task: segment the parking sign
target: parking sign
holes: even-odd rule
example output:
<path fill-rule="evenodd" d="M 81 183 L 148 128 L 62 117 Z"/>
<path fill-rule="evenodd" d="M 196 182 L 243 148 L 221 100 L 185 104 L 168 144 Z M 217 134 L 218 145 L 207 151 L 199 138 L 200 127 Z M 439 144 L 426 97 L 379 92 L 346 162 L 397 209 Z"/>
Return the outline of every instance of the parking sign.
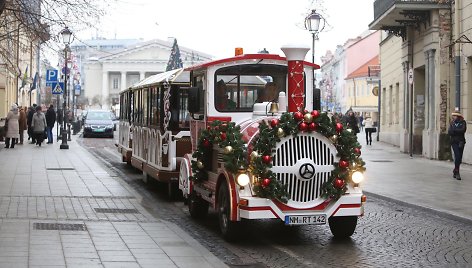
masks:
<path fill-rule="evenodd" d="M 58 70 L 52 69 L 48 69 L 46 72 L 46 81 L 47 83 L 56 82 L 58 81 Z"/>

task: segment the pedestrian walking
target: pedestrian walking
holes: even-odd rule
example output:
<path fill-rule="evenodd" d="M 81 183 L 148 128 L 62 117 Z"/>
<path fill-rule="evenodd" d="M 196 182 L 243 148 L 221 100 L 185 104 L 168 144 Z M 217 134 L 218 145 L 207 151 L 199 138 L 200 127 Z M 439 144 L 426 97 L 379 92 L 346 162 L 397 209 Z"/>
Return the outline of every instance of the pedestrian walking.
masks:
<path fill-rule="evenodd" d="M 47 131 L 47 137 L 48 141 L 47 144 L 52 144 L 53 142 L 53 135 L 52 130 L 56 121 L 56 111 L 55 113 L 53 104 L 51 104 L 48 109 L 46 113 Z"/>
<path fill-rule="evenodd" d="M 27 130 L 27 118 L 25 110 L 25 107 L 19 107 L 19 143 L 17 144 L 23 145 L 24 139 L 24 131 Z"/>
<path fill-rule="evenodd" d="M 456 178 L 457 180 L 461 180 L 460 171 L 460 167 L 462 160 L 463 153 L 466 141 L 465 138 L 465 133 L 467 128 L 467 124 L 459 110 L 454 110 L 451 114 L 452 119 L 449 126 L 448 133 L 450 137 L 450 142 L 454 157 L 454 161 L 453 178 Z"/>
<path fill-rule="evenodd" d="M 28 136 L 28 140 L 32 140 L 30 144 L 34 144 L 36 143 L 35 140 L 33 133 L 33 130 L 31 125 L 33 117 L 33 116 L 35 113 L 36 104 L 32 104 L 34 105 L 28 109 L 27 118 Z"/>
<path fill-rule="evenodd" d="M 18 121 L 19 119 L 19 115 L 18 106 L 14 103 L 11 107 L 11 109 L 7 115 L 6 120 L 5 126 L 7 127 L 7 131 L 5 137 L 5 148 L 14 148 L 15 144 L 18 142 L 19 134 L 19 125 Z"/>
<path fill-rule="evenodd" d="M 376 132 L 376 128 L 374 127 L 373 126 L 373 122 L 371 118 L 372 117 L 367 116 L 366 117 L 363 121 L 363 124 L 365 128 L 366 140 L 366 145 L 372 145 L 372 133 Z"/>
<path fill-rule="evenodd" d="M 47 124 L 45 116 L 42 112 L 40 106 L 36 106 L 36 112 L 33 116 L 32 122 L 31 125 L 33 131 L 33 135 L 37 145 L 41 146 L 42 143 L 46 137 L 46 130 Z"/>
<path fill-rule="evenodd" d="M 352 110 L 350 108 L 347 113 L 344 121 L 348 128 L 352 129 L 352 131 L 356 134 L 360 132 L 359 129 L 359 123 L 357 118 Z"/>

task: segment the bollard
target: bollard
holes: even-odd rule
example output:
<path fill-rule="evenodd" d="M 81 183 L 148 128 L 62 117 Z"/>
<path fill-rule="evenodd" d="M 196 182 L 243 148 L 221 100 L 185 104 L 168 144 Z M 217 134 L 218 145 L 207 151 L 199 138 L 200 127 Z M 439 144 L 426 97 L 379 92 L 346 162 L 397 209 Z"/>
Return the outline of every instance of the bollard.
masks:
<path fill-rule="evenodd" d="M 60 146 L 60 149 L 69 149 L 69 145 L 67 143 L 67 133 L 66 129 L 61 129 L 62 132 L 61 135 L 62 142 Z"/>
<path fill-rule="evenodd" d="M 68 130 L 67 128 L 67 141 L 71 141 L 71 126 L 69 122 L 67 125 Z"/>

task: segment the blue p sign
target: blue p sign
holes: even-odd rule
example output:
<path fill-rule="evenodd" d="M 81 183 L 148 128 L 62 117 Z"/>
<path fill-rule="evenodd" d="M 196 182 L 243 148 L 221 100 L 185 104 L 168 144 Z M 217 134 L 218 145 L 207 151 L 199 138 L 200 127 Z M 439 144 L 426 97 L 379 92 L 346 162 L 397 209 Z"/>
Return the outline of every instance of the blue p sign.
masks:
<path fill-rule="evenodd" d="M 58 70 L 52 69 L 48 69 L 46 72 L 46 82 L 57 82 L 58 80 Z"/>

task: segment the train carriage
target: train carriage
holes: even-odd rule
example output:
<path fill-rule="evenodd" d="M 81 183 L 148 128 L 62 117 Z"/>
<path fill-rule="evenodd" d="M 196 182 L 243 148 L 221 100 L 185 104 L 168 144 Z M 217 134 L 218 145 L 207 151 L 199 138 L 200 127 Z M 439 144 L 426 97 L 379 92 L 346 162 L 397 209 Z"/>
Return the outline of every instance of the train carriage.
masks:
<path fill-rule="evenodd" d="M 120 92 L 120 112 L 119 135 L 117 147 L 124 161 L 143 172 L 143 178 L 146 182 L 150 178 L 168 184 L 168 192 L 171 197 L 178 193 L 177 183 L 181 157 L 190 151 L 189 120 L 187 108 L 187 97 L 185 89 L 189 84 L 189 73 L 180 68 L 171 71 L 151 76 L 143 80 L 129 88 Z"/>

